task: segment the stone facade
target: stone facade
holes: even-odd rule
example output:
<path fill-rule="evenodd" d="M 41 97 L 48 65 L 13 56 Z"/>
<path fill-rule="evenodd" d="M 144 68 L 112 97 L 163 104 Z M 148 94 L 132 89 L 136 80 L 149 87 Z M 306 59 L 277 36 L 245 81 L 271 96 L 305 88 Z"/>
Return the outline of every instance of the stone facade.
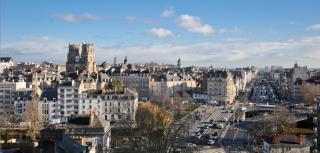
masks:
<path fill-rule="evenodd" d="M 233 75 L 228 71 L 222 70 L 216 70 L 218 71 L 213 71 L 208 73 L 207 81 L 207 85 L 208 101 L 215 101 L 226 104 L 229 103 L 233 103 L 234 100 L 236 95 L 236 87 L 235 83 L 233 79 Z"/>
<path fill-rule="evenodd" d="M 150 96 L 151 95 L 155 96 L 160 95 L 160 96 L 167 95 L 172 95 L 189 91 L 197 87 L 197 85 L 196 81 L 192 76 L 185 74 L 181 74 L 173 73 L 175 74 L 156 75 L 152 75 L 151 78 L 149 85 Z"/>
<path fill-rule="evenodd" d="M 111 75 L 110 73 L 110 78 L 116 80 L 121 80 L 123 83 L 124 87 L 125 87 L 129 88 L 138 92 L 139 98 L 150 98 L 149 92 L 150 74 L 148 73 L 124 73 L 117 75 L 119 74 L 112 73 Z"/>
<path fill-rule="evenodd" d="M 95 60 L 95 55 L 94 48 L 93 44 L 82 44 L 82 49 L 80 52 L 80 44 L 70 44 L 69 47 L 69 51 L 67 57 L 66 69 L 69 74 L 78 70 L 85 70 L 90 74 L 97 71 Z"/>
<path fill-rule="evenodd" d="M 138 94 L 135 92 L 129 89 L 125 89 L 123 93 L 81 93 L 80 95 L 79 110 L 79 114 L 83 114 L 82 115 L 91 113 L 90 112 L 90 111 L 95 110 L 96 114 L 104 119 L 109 121 L 134 123 L 135 119 L 135 115 L 138 107 Z"/>

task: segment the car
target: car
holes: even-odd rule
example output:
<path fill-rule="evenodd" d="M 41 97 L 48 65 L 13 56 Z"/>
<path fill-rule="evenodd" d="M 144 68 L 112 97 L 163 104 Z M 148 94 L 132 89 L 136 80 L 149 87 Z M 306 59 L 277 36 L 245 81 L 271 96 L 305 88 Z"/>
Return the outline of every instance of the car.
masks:
<path fill-rule="evenodd" d="M 209 134 L 207 134 L 203 137 L 206 139 L 210 139 L 211 138 Z"/>
<path fill-rule="evenodd" d="M 214 140 L 210 139 L 209 139 L 207 143 L 208 145 L 212 145 L 216 142 Z"/>
<path fill-rule="evenodd" d="M 196 147 L 196 144 L 190 143 L 182 143 L 178 144 L 178 147 L 181 148 L 192 148 Z"/>
<path fill-rule="evenodd" d="M 218 124 L 217 123 L 216 128 L 221 129 L 225 126 L 222 124 Z"/>
<path fill-rule="evenodd" d="M 212 128 L 217 129 L 221 129 L 225 126 L 222 124 L 214 123 L 212 126 Z"/>
<path fill-rule="evenodd" d="M 208 126 L 207 124 L 203 126 L 204 129 L 208 129 L 209 128 L 209 124 Z"/>
<path fill-rule="evenodd" d="M 214 136 L 218 136 L 218 132 L 215 132 L 211 135 Z"/>
<path fill-rule="evenodd" d="M 201 137 L 201 134 L 197 134 L 195 137 L 195 138 L 200 139 L 201 139 L 202 135 Z"/>
<path fill-rule="evenodd" d="M 213 128 L 217 128 L 217 123 L 213 123 L 211 127 Z"/>
<path fill-rule="evenodd" d="M 227 122 L 228 122 L 228 118 L 224 118 L 224 121 Z"/>
<path fill-rule="evenodd" d="M 201 128 L 200 133 L 203 134 L 204 132 L 203 128 L 202 130 Z"/>

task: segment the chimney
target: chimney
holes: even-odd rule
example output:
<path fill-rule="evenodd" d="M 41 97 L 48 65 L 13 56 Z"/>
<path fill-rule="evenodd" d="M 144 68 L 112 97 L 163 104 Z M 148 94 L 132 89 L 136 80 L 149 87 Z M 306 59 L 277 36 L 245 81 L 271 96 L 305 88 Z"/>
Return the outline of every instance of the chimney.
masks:
<path fill-rule="evenodd" d="M 276 133 L 273 137 L 273 143 L 276 144 L 280 144 L 281 139 L 281 135 L 277 134 Z"/>
<path fill-rule="evenodd" d="M 299 144 L 305 144 L 306 139 L 304 134 L 299 134 Z"/>
<path fill-rule="evenodd" d="M 89 119 L 90 117 L 89 121 L 90 119 L 90 125 L 93 123 L 95 115 L 95 108 L 92 108 L 94 109 L 90 111 L 90 114 Z"/>

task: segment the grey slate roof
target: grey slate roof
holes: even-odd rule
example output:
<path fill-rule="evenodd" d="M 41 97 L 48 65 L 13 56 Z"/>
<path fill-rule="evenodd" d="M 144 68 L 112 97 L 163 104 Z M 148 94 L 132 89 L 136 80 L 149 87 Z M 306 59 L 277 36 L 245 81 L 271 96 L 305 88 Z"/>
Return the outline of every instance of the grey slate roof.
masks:
<path fill-rule="evenodd" d="M 9 62 L 14 60 L 10 57 L 0 57 L 0 62 Z"/>

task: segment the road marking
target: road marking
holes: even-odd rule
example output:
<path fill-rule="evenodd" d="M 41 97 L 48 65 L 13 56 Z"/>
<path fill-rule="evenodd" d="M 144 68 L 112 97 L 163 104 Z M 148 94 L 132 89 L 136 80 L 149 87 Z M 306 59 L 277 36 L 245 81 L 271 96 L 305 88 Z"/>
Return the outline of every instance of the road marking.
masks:
<path fill-rule="evenodd" d="M 235 140 L 237 133 L 238 135 L 239 130 L 237 129 L 235 134 L 234 135 L 233 139 L 233 143 L 234 145 L 234 140 Z"/>

